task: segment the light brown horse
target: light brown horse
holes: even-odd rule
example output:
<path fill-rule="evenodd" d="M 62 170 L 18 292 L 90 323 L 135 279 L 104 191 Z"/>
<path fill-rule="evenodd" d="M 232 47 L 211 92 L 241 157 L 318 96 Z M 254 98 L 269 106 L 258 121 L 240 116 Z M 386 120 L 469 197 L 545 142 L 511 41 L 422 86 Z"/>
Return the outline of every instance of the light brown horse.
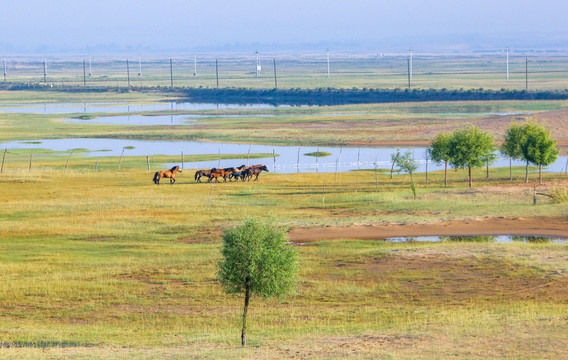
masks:
<path fill-rule="evenodd" d="M 165 170 L 157 171 L 154 176 L 153 180 L 155 184 L 159 185 L 160 180 L 165 177 L 170 179 L 170 184 L 176 183 L 175 182 L 175 176 L 177 172 L 182 172 L 182 170 L 178 167 L 180 166 L 174 166 L 169 170 Z"/>

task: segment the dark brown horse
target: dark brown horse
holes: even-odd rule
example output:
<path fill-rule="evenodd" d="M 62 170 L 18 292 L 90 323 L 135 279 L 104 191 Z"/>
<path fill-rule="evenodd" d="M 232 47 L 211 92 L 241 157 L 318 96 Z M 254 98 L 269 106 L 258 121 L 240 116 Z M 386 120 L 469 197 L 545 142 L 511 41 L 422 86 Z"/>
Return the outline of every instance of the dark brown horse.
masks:
<path fill-rule="evenodd" d="M 175 182 L 175 176 L 177 172 L 182 172 L 182 170 L 178 167 L 180 166 L 174 166 L 169 170 L 165 170 L 157 171 L 154 176 L 153 180 L 155 184 L 159 185 L 160 180 L 165 177 L 170 179 L 170 184 L 176 183 Z"/>
<path fill-rule="evenodd" d="M 208 179 L 210 175 L 212 170 L 216 169 L 214 168 L 211 170 L 199 170 L 196 172 L 194 177 L 197 182 L 201 182 L 200 178 L 203 177 L 208 177 Z"/>
<path fill-rule="evenodd" d="M 251 176 L 256 176 L 254 180 L 255 181 L 257 181 L 260 174 L 263 171 L 269 172 L 268 168 L 264 165 L 257 165 L 259 166 L 254 166 L 245 170 L 243 173 L 243 182 L 245 178 L 249 179 L 246 181 L 250 181 Z"/>

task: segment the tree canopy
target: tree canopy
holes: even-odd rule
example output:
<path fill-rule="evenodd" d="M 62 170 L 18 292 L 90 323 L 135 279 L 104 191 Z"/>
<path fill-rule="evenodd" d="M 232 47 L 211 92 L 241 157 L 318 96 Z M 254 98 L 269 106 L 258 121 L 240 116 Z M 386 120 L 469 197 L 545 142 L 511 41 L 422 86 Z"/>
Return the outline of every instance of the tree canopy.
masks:
<path fill-rule="evenodd" d="M 523 135 L 520 144 L 520 150 L 523 159 L 539 167 L 539 182 L 542 182 L 542 166 L 547 166 L 557 160 L 559 154 L 559 150 L 556 146 L 556 140 L 552 139 L 550 133 L 544 125 L 536 123 L 535 121 L 527 121 L 523 127 Z M 527 177 L 525 181 L 528 181 L 528 172 Z"/>
<path fill-rule="evenodd" d="M 495 151 L 494 142 L 492 135 L 479 129 L 478 127 L 469 124 L 469 126 L 457 129 L 451 135 L 448 143 L 450 163 L 456 168 L 467 168 L 469 176 L 469 186 L 472 187 L 472 180 L 471 169 L 483 166 L 486 162 L 489 156 Z"/>
<path fill-rule="evenodd" d="M 445 133 L 441 133 L 432 141 L 431 146 L 427 149 L 428 155 L 435 163 L 439 164 L 444 163 L 445 167 L 445 174 L 444 178 L 445 186 L 447 186 L 447 163 L 451 160 L 450 155 L 450 150 L 449 146 L 451 137 L 451 134 Z"/>
<path fill-rule="evenodd" d="M 218 278 L 225 291 L 231 294 L 245 294 L 245 304 L 243 314 L 243 325 L 241 337 L 242 345 L 246 345 L 246 318 L 249 302 L 253 294 L 265 297 L 280 296 L 292 290 L 295 284 L 298 270 L 296 249 L 287 245 L 287 236 L 285 231 L 276 226 L 273 219 L 263 220 L 256 218 L 247 218 L 241 226 L 225 230 L 223 237 L 223 246 L 221 250 L 222 257 L 218 264 Z"/>

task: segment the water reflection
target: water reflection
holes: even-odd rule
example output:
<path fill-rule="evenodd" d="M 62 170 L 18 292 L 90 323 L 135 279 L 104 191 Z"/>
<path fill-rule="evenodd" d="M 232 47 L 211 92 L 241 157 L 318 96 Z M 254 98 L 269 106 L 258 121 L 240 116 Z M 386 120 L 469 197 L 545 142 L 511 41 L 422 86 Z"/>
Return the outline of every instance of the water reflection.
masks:
<path fill-rule="evenodd" d="M 480 236 L 428 236 L 406 237 L 395 237 L 385 239 L 391 242 L 464 242 L 487 243 L 493 242 L 502 243 L 520 242 L 527 243 L 558 244 L 568 244 L 568 238 L 544 236 L 529 236 L 507 235 L 482 235 Z"/>

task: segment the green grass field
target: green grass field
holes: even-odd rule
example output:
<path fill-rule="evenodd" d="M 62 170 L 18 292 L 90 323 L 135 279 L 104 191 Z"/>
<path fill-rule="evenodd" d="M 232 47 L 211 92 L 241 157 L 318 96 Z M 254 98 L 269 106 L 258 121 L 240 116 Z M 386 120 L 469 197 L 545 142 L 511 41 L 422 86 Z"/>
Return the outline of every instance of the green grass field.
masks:
<path fill-rule="evenodd" d="M 240 358 L 244 357 L 389 358 L 531 358 L 562 358 L 568 351 L 562 336 L 566 331 L 567 245 L 474 243 L 394 243 L 356 240 L 324 241 L 300 245 L 301 284 L 293 295 L 281 300 L 252 299 L 248 349 L 238 348 L 240 300 L 224 294 L 215 279 L 215 264 L 219 256 L 221 229 L 240 223 L 245 216 L 273 215 L 285 227 L 386 222 L 436 222 L 442 219 L 503 216 L 508 217 L 565 216 L 567 204 L 554 205 L 544 201 L 533 207 L 530 188 L 508 194 L 493 188 L 507 179 L 508 171 L 497 171 L 487 181 L 480 170 L 476 175 L 478 189 L 467 189 L 465 172 L 451 173 L 450 188 L 441 187 L 443 173 L 431 174 L 428 188 L 419 177 L 418 199 L 412 199 L 407 175 L 380 174 L 378 191 L 374 171 L 339 174 L 336 188 L 317 174 L 263 174 L 257 183 L 196 184 L 187 169 L 173 186 L 151 184 L 152 173 L 136 168 L 128 157 L 122 160 L 127 172 L 108 168 L 95 173 L 92 162 L 63 173 L 61 163 L 53 169 L 51 160 L 31 170 L 9 167 L 0 177 L 2 258 L 0 262 L 1 357 L 6 359 L 37 358 L 150 359 L 186 357 Z M 518 182 L 522 179 L 522 169 L 514 170 Z"/>

